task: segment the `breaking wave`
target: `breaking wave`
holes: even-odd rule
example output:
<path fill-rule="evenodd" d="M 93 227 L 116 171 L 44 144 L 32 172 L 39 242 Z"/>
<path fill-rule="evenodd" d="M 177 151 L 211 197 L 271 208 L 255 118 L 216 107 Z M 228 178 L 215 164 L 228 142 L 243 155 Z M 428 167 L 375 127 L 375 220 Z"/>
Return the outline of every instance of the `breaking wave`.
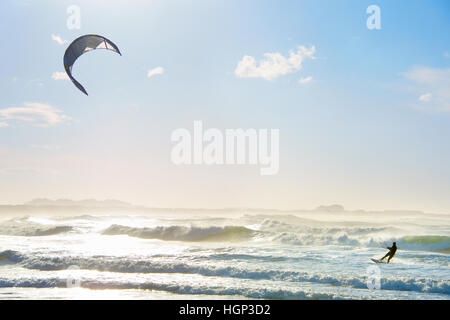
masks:
<path fill-rule="evenodd" d="M 448 251 L 450 248 L 450 236 L 422 235 L 418 235 L 416 236 L 408 236 L 402 237 L 399 241 L 400 245 L 408 249 L 417 250 L 435 250 Z"/>
<path fill-rule="evenodd" d="M 331 293 L 315 293 L 308 290 L 294 290 L 278 289 L 256 288 L 230 287 L 217 287 L 209 288 L 201 286 L 199 287 L 183 284 L 163 283 L 153 281 L 137 282 L 131 281 L 127 282 L 111 281 L 101 281 L 90 279 L 81 281 L 80 287 L 91 289 L 125 289 L 156 290 L 170 292 L 179 294 L 234 295 L 257 299 L 290 299 L 313 300 L 330 300 L 334 299 L 341 300 L 346 299 Z M 0 287 L 52 288 L 63 288 L 67 287 L 67 280 L 60 278 L 49 278 L 41 279 L 31 278 L 9 279 L 0 277 Z"/>
<path fill-rule="evenodd" d="M 240 226 L 211 227 L 177 226 L 160 226 L 153 228 L 137 228 L 113 224 L 101 233 L 105 235 L 126 235 L 139 238 L 148 239 L 156 239 L 168 241 L 241 241 L 250 239 L 256 232 L 247 228 Z"/>
<path fill-rule="evenodd" d="M 325 275 L 318 273 L 280 270 L 272 269 L 256 269 L 252 270 L 241 266 L 228 266 L 206 265 L 193 262 L 181 262 L 174 260 L 170 261 L 154 259 L 134 259 L 119 257 L 78 257 L 68 256 L 64 257 L 56 256 L 51 257 L 41 256 L 28 256 L 12 250 L 0 252 L 0 257 L 5 257 L 9 260 L 26 268 L 46 271 L 65 270 L 71 266 L 76 265 L 81 269 L 125 273 L 171 273 L 194 274 L 205 276 L 210 276 L 257 280 L 269 280 L 299 283 L 305 282 L 361 289 L 367 289 L 367 280 L 365 276 Z M 402 277 L 382 278 L 381 283 L 382 289 L 387 290 L 410 291 L 426 293 L 450 294 L 450 281 L 435 279 L 403 276 Z M 33 284 L 19 283 L 4 279 L 0 283 L 0 287 L 11 286 L 58 286 L 55 282 L 42 280 Z M 122 285 L 127 288 L 126 284 Z"/>
<path fill-rule="evenodd" d="M 28 237 L 43 236 L 48 236 L 60 234 L 69 232 L 73 230 L 73 226 L 55 225 L 44 225 L 37 223 L 27 221 L 23 219 L 16 220 L 12 220 L 4 222 L 0 224 L 0 235 L 17 236 L 24 236 Z"/>
<path fill-rule="evenodd" d="M 209 241 L 213 242 L 238 241 L 267 241 L 268 243 L 303 246 L 318 246 L 337 245 L 341 246 L 383 248 L 390 245 L 395 241 L 400 250 L 433 251 L 439 251 L 446 254 L 450 249 L 450 237 L 433 235 L 403 235 L 401 230 L 391 227 L 350 226 L 346 227 L 322 227 L 290 224 L 266 218 L 262 223 L 250 227 L 240 226 L 210 226 L 206 227 L 190 226 L 158 226 L 150 228 L 139 228 L 114 224 L 101 232 L 104 235 L 127 235 L 131 237 L 146 239 L 155 239 L 167 241 L 179 241 L 194 242 Z"/>
<path fill-rule="evenodd" d="M 432 235 L 421 235 L 393 236 L 393 234 L 401 234 L 402 230 L 391 227 L 347 226 L 349 227 L 322 227 L 290 224 L 272 219 L 266 219 L 260 224 L 258 229 L 264 232 L 265 235 L 270 241 L 289 245 L 310 246 L 315 246 L 338 245 L 342 246 L 383 248 L 395 241 L 399 249 L 406 250 L 429 251 L 439 251 L 445 253 L 450 250 L 450 237 L 446 236 Z"/>

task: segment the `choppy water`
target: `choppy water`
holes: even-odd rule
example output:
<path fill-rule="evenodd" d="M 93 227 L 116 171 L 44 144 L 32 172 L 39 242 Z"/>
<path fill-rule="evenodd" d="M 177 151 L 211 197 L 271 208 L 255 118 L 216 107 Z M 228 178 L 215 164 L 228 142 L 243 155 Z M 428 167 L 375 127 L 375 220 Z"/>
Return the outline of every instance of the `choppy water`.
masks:
<path fill-rule="evenodd" d="M 307 299 L 450 299 L 450 216 L 442 215 L 345 213 L 323 214 L 315 212 L 292 215 L 271 214 L 209 215 L 154 214 L 150 215 L 96 215 L 10 218 L 0 221 L 0 299 L 43 298 L 77 299 L 81 298 L 196 299 L 234 298 Z M 374 264 L 369 258 L 381 258 L 392 241 L 396 241 L 399 249 L 391 264 Z M 380 269 L 380 290 L 369 290 L 367 284 L 373 275 L 374 266 Z"/>

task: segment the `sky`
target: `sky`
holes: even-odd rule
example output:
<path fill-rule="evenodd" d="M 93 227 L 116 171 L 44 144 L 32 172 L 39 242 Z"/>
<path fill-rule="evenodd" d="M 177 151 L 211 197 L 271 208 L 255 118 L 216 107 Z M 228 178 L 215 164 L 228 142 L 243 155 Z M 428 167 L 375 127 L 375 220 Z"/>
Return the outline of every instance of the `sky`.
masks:
<path fill-rule="evenodd" d="M 0 27 L 3 39 L 0 54 L 0 204 L 19 204 L 34 198 L 117 199 L 145 206 L 205 208 L 240 207 L 295 209 L 338 203 L 350 209 L 413 209 L 450 214 L 450 2 L 445 0 L 424 1 L 352 0 L 306 0 L 302 1 L 236 0 L 148 0 L 48 1 L 6 0 L 0 2 Z M 231 129 L 280 129 L 279 174 L 267 176 L 260 175 L 260 165 L 175 165 L 171 160 L 171 133 L 180 127 L 193 131 L 194 121 L 202 121 L 204 128 Z M 122 56 L 101 49 L 80 56 L 73 68 L 73 76 L 89 91 L 86 97 L 66 78 L 62 61 L 67 45 L 83 34 L 99 34 L 112 40 L 120 49 Z M 369 5 L 380 7 L 380 29 L 368 29 Z M 68 27 L 74 12 L 69 10 L 74 4 L 79 10 L 79 28 Z"/>

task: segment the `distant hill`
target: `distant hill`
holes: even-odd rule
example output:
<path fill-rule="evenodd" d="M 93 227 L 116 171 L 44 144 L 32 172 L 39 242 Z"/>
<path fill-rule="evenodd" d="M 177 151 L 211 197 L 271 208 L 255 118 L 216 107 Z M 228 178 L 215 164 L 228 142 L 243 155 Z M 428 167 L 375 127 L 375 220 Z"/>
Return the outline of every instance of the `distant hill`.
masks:
<path fill-rule="evenodd" d="M 239 214 L 266 214 L 270 215 L 275 214 L 285 215 L 308 214 L 365 214 L 385 214 L 401 216 L 422 215 L 426 213 L 420 211 L 404 210 L 385 210 L 381 211 L 367 210 L 346 210 L 343 206 L 338 204 L 328 205 L 322 205 L 314 209 L 275 209 L 235 207 L 227 208 L 179 208 L 157 207 L 148 207 L 140 205 L 134 205 L 121 201 L 112 199 L 104 200 L 87 199 L 83 200 L 77 200 L 63 199 L 53 200 L 45 198 L 38 198 L 20 205 L 0 205 L 0 216 L 13 215 L 55 214 L 61 215 L 64 214 L 108 214 L 117 213 L 122 214 L 126 213 L 141 214 L 153 213 L 190 214 L 211 214 L 216 213 Z"/>
<path fill-rule="evenodd" d="M 314 211 L 327 212 L 344 212 L 346 211 L 344 207 L 343 206 L 338 204 L 333 204 L 335 205 L 331 205 L 325 206 L 323 205 L 316 208 Z"/>
<path fill-rule="evenodd" d="M 132 205 L 118 200 L 105 200 L 101 201 L 93 199 L 88 199 L 76 201 L 67 199 L 63 199 L 53 200 L 42 198 L 44 199 L 34 199 L 24 204 L 30 206 L 44 206 L 73 207 L 81 207 L 100 208 L 104 208 L 108 207 L 115 208 L 120 208 L 129 207 Z"/>

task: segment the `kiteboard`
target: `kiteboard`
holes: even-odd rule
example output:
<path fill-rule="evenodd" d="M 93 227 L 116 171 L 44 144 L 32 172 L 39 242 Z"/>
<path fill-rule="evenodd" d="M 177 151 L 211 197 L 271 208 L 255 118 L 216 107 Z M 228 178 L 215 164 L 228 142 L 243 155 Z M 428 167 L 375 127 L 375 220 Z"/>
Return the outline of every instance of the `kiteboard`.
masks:
<path fill-rule="evenodd" d="M 386 262 L 377 259 L 371 258 L 372 261 L 376 263 L 384 263 Z"/>

